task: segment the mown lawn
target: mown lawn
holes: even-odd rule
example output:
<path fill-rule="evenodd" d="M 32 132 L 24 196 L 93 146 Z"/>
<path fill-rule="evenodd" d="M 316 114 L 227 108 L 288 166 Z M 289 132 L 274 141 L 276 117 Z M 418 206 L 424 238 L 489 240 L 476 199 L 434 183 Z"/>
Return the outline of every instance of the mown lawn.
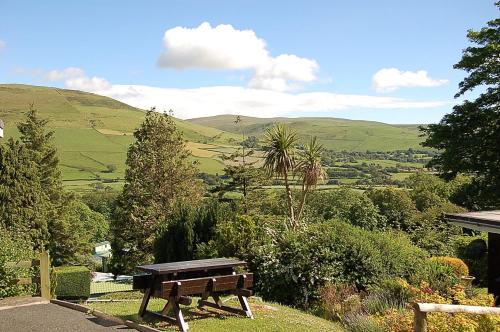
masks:
<path fill-rule="evenodd" d="M 240 316 L 212 309 L 200 310 L 195 307 L 197 298 L 190 307 L 183 307 L 183 312 L 191 332 L 243 331 L 288 331 L 305 331 L 344 331 L 342 327 L 334 323 L 298 310 L 277 304 L 264 302 L 256 298 L 250 298 L 250 305 L 255 318 L 253 320 Z M 139 318 L 137 314 L 140 304 L 141 292 L 128 292 L 119 294 L 114 294 L 111 298 L 119 299 L 128 298 L 132 302 L 99 302 L 89 303 L 88 306 L 110 315 L 151 325 L 162 330 L 175 331 L 177 327 L 169 323 L 149 318 L 144 321 Z M 160 312 L 166 301 L 158 299 L 152 299 L 149 303 L 148 309 Z M 237 300 L 226 298 L 225 303 L 232 306 L 239 306 Z M 109 295 L 102 298 L 109 298 Z"/>

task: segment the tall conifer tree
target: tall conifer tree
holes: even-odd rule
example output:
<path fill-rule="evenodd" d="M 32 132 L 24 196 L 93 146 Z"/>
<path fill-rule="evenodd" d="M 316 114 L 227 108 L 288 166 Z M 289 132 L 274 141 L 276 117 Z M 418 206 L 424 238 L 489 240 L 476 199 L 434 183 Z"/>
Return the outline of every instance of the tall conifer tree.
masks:
<path fill-rule="evenodd" d="M 0 226 L 17 234 L 28 235 L 36 251 L 45 247 L 49 236 L 47 222 L 47 198 L 42 189 L 37 165 L 34 160 L 32 151 L 18 141 L 9 138 L 8 143 L 0 145 Z"/>
<path fill-rule="evenodd" d="M 193 163 L 189 158 L 191 154 L 185 147 L 185 142 L 181 134 L 177 129 L 171 116 L 149 111 L 140 127 L 134 134 L 136 140 L 129 148 L 126 163 L 127 167 L 123 191 L 118 200 L 118 204 L 113 217 L 111 228 L 112 233 L 113 263 L 116 272 L 127 272 L 133 270 L 138 264 L 152 261 L 154 238 L 160 227 L 166 223 L 173 210 L 175 205 L 180 203 L 191 204 L 199 201 L 201 195 L 200 184 L 195 177 L 197 170 Z"/>

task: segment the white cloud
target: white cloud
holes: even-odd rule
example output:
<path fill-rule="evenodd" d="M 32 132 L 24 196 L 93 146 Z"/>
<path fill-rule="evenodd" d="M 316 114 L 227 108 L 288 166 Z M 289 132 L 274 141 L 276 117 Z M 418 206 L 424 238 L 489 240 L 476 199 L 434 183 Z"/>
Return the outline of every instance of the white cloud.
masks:
<path fill-rule="evenodd" d="M 41 71 L 40 72 L 39 76 L 40 76 L 44 79 L 50 81 L 59 81 L 81 77 L 84 77 L 85 75 L 84 71 L 82 69 L 75 67 L 70 67 L 60 70 L 52 70 L 47 72 Z"/>
<path fill-rule="evenodd" d="M 76 67 L 69 67 L 59 70 L 53 70 L 49 71 L 38 69 L 17 68 L 16 73 L 21 75 L 26 74 L 37 77 L 49 82 L 63 81 L 66 87 L 70 89 L 81 90 L 91 92 L 101 92 L 111 88 L 111 84 L 105 79 L 97 76 L 89 77 L 86 74 L 83 69 Z"/>
<path fill-rule="evenodd" d="M 6 46 L 6 42 L 0 39 L 0 51 L 2 51 Z"/>
<path fill-rule="evenodd" d="M 382 68 L 372 77 L 372 82 L 374 89 L 378 92 L 389 92 L 394 91 L 402 87 L 432 87 L 441 86 L 449 81 L 445 79 L 434 79 L 428 76 L 427 71 L 421 70 L 415 72 L 409 71 L 402 71 L 396 68 Z"/>
<path fill-rule="evenodd" d="M 331 116 L 333 112 L 340 110 L 355 109 L 423 109 L 444 106 L 448 102 L 438 101 L 417 101 L 400 98 L 350 94 L 340 94 L 329 92 L 307 92 L 297 93 L 233 86 L 216 86 L 187 89 L 154 87 L 139 85 L 124 85 L 112 84 L 105 79 L 97 76 L 88 77 L 82 69 L 75 67 L 69 67 L 64 69 L 48 71 L 18 68 L 18 74 L 28 74 L 48 80 L 64 82 L 65 87 L 95 93 L 113 98 L 142 109 L 148 109 L 154 106 L 159 110 L 166 110 L 173 109 L 175 116 L 183 119 L 224 114 L 235 114 L 260 117 L 289 116 L 302 116 L 308 113 L 322 113 L 326 116 Z M 281 71 L 279 63 L 268 70 Z M 278 61 L 296 61 L 292 57 Z M 284 77 L 293 77 L 295 73 L 289 72 Z"/>
<path fill-rule="evenodd" d="M 165 48 L 158 60 L 158 65 L 162 67 L 180 69 L 196 68 L 211 69 L 252 70 L 254 76 L 250 79 L 249 86 L 254 88 L 269 89 L 280 91 L 290 90 L 297 87 L 301 84 L 316 80 L 316 73 L 319 65 L 313 60 L 299 57 L 295 55 L 283 54 L 273 58 L 267 50 L 265 41 L 257 36 L 253 30 L 239 30 L 230 25 L 219 25 L 213 28 L 207 21 L 195 28 L 176 27 L 168 30 L 164 33 L 163 43 Z"/>
<path fill-rule="evenodd" d="M 173 109 L 175 116 L 182 119 L 223 114 L 235 114 L 262 117 L 285 116 L 300 116 L 309 113 L 325 112 L 325 116 L 332 116 L 331 112 L 339 110 L 354 109 L 415 109 L 439 107 L 447 104 L 446 102 L 436 101 L 415 101 L 398 98 L 363 95 L 340 94 L 324 92 L 291 93 L 232 86 L 219 86 L 190 89 L 163 88 L 134 85 L 112 85 L 109 89 L 94 92 L 111 97 L 136 107 L 147 109 L 154 106 L 159 110 Z"/>
<path fill-rule="evenodd" d="M 78 90 L 93 92 L 105 91 L 111 88 L 110 84 L 106 79 L 98 77 L 92 77 L 82 76 L 80 77 L 76 77 L 65 80 L 65 84 L 67 88 Z"/>

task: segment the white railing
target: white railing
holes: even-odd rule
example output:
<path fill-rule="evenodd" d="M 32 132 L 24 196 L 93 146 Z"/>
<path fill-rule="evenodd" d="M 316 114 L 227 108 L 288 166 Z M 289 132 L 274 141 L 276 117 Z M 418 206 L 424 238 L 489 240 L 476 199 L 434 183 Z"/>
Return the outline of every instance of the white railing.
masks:
<path fill-rule="evenodd" d="M 427 332 L 427 313 L 433 312 L 454 313 L 463 313 L 484 315 L 488 314 L 495 315 L 500 315 L 500 308 L 494 307 L 475 306 L 461 305 L 445 304 L 423 303 L 413 303 L 414 319 L 413 332 Z"/>

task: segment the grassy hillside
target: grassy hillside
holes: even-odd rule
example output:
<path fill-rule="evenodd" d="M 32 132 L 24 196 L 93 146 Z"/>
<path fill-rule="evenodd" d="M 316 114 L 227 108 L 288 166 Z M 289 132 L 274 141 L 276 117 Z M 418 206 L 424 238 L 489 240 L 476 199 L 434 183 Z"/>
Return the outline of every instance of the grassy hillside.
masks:
<path fill-rule="evenodd" d="M 235 115 L 221 115 L 218 116 L 190 119 L 189 122 L 230 132 L 237 133 L 243 132 L 248 136 L 262 136 L 268 128 L 277 122 L 285 123 L 297 131 L 304 139 L 311 135 L 316 135 L 327 148 L 335 150 L 362 151 L 388 151 L 412 148 L 421 148 L 419 144 L 422 140 L 419 136 L 418 125 L 391 125 L 377 122 L 328 118 L 265 118 L 241 117 L 242 121 L 238 124 L 234 123 Z"/>
<path fill-rule="evenodd" d="M 5 134 L 7 138 L 19 136 L 16 125 L 23 118 L 31 102 L 40 112 L 41 116 L 50 120 L 49 126 L 55 131 L 55 138 L 60 157 L 65 184 L 78 186 L 99 178 L 111 181 L 123 178 L 127 148 L 133 140 L 133 132 L 144 119 L 145 112 L 107 97 L 78 91 L 44 87 L 21 85 L 0 85 L 0 117 L 6 123 Z M 229 146 L 239 135 L 224 132 L 220 130 L 176 119 L 176 124 L 189 142 L 188 146 L 193 150 L 194 158 L 198 160 L 201 171 L 211 173 L 222 172 L 223 164 L 217 157 L 217 153 L 211 152 L 207 149 Z M 108 174 L 105 167 L 110 164 L 116 165 L 117 170 Z"/>

